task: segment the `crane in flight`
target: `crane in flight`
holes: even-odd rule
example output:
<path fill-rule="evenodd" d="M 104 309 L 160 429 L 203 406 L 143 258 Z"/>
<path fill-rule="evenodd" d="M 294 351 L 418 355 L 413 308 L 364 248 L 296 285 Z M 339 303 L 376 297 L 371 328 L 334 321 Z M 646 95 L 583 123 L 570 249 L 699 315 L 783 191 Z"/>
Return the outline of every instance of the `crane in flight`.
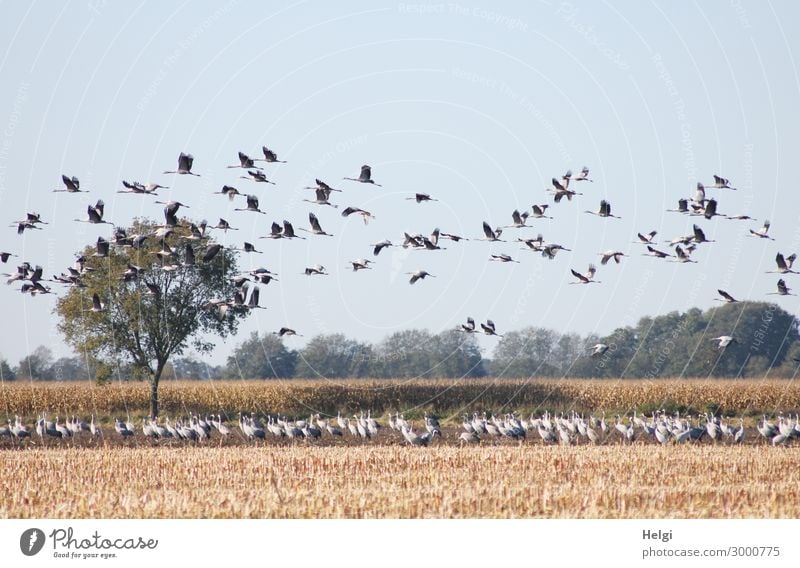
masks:
<path fill-rule="evenodd" d="M 689 215 L 701 215 L 709 220 L 716 216 L 726 217 L 724 215 L 717 213 L 717 202 L 714 198 L 707 200 L 706 199 L 703 205 L 692 205 L 693 210 Z"/>
<path fill-rule="evenodd" d="M 601 199 L 599 209 L 597 212 L 591 211 L 584 211 L 587 213 L 606 218 L 611 218 L 622 219 L 616 216 L 611 213 L 611 205 L 609 201 Z"/>
<path fill-rule="evenodd" d="M 461 324 L 459 330 L 468 333 L 477 333 L 475 321 L 472 317 L 467 317 L 467 324 Z"/>
<path fill-rule="evenodd" d="M 189 208 L 188 206 L 178 201 L 169 200 L 171 201 L 156 201 L 153 203 L 164 205 L 165 227 L 174 227 L 178 226 L 178 222 L 177 213 L 180 207 Z"/>
<path fill-rule="evenodd" d="M 571 176 L 572 181 L 578 182 L 579 181 L 586 181 L 593 182 L 593 180 L 588 177 L 590 171 L 588 167 L 584 166 L 579 174 Z"/>
<path fill-rule="evenodd" d="M 277 154 L 266 146 L 262 146 L 262 152 L 265 157 L 262 159 L 255 160 L 257 161 L 261 161 L 269 163 L 287 163 L 283 160 L 279 160 Z"/>
<path fill-rule="evenodd" d="M 598 343 L 588 348 L 588 349 L 592 350 L 591 357 L 595 357 L 603 355 L 609 348 L 609 345 L 602 343 Z"/>
<path fill-rule="evenodd" d="M 570 284 L 578 284 L 601 283 L 593 279 L 596 273 L 596 267 L 592 264 L 590 264 L 586 273 L 582 274 L 571 268 L 571 274 L 579 280 L 576 282 L 570 282 Z"/>
<path fill-rule="evenodd" d="M 721 335 L 723 336 L 709 339 L 712 341 L 719 341 L 718 349 L 724 349 L 732 343 L 737 342 L 733 336 L 727 335 Z"/>
<path fill-rule="evenodd" d="M 261 214 L 265 214 L 267 213 L 259 209 L 259 201 L 256 195 L 246 195 L 246 201 L 247 205 L 246 208 L 234 208 L 234 211 L 246 211 L 255 212 Z"/>
<path fill-rule="evenodd" d="M 247 170 L 247 176 L 240 176 L 241 179 L 246 179 L 261 183 L 266 183 L 270 184 L 275 185 L 275 183 L 267 179 L 266 175 L 263 171 L 259 170 Z"/>
<path fill-rule="evenodd" d="M 286 327 L 281 327 L 279 331 L 272 333 L 281 337 L 287 336 L 291 336 L 304 337 L 299 334 L 293 329 Z"/>
<path fill-rule="evenodd" d="M 653 230 L 645 234 L 637 233 L 638 242 L 637 240 L 632 243 L 636 244 L 641 244 L 650 245 L 654 244 L 654 239 L 657 234 L 657 231 Z"/>
<path fill-rule="evenodd" d="M 145 194 L 150 195 L 159 195 L 155 192 L 159 189 L 169 189 L 169 187 L 154 183 L 143 184 L 137 181 L 129 182 L 122 179 L 122 183 L 126 190 L 118 190 L 117 193 L 128 194 L 137 194 L 141 195 Z"/>
<path fill-rule="evenodd" d="M 423 193 L 416 193 L 414 197 L 409 197 L 405 200 L 414 200 L 418 203 L 426 202 L 431 201 L 438 201 L 438 199 L 432 198 L 429 194 Z"/>
<path fill-rule="evenodd" d="M 551 182 L 554 189 L 546 188 L 546 191 L 554 194 L 554 202 L 559 203 L 563 197 L 566 197 L 568 201 L 571 201 L 572 197 L 576 195 L 584 195 L 582 194 L 568 189 L 568 182 L 566 185 L 559 182 L 556 178 L 552 178 Z"/>
<path fill-rule="evenodd" d="M 548 216 L 544 213 L 549 206 L 548 204 L 533 204 L 532 207 L 532 214 L 529 216 L 535 219 L 554 219 L 550 216 Z"/>
<path fill-rule="evenodd" d="M 93 224 L 105 224 L 114 225 L 111 222 L 103 220 L 104 208 L 104 203 L 102 199 L 99 199 L 94 206 L 90 205 L 87 207 L 88 219 L 75 219 L 75 221 Z"/>
<path fill-rule="evenodd" d="M 74 176 L 70 178 L 67 176 L 62 174 L 62 181 L 66 189 L 56 189 L 52 192 L 66 192 L 71 193 L 84 192 L 86 191 L 80 189 L 80 182 L 78 178 Z"/>
<path fill-rule="evenodd" d="M 676 258 L 675 262 L 684 263 L 697 263 L 697 261 L 692 260 L 690 257 L 690 249 L 684 250 L 680 245 L 676 245 L 675 248 Z"/>
<path fill-rule="evenodd" d="M 429 276 L 434 278 L 435 276 L 422 269 L 420 269 L 413 272 L 405 273 L 411 276 L 409 283 L 413 285 L 415 283 L 419 280 L 423 279 Z"/>
<path fill-rule="evenodd" d="M 258 286 L 253 286 L 250 295 L 247 305 L 248 309 L 268 309 L 259 305 L 260 292 Z"/>
<path fill-rule="evenodd" d="M 372 180 L 371 175 L 371 167 L 368 165 L 362 165 L 359 177 L 357 178 L 343 177 L 344 180 L 354 181 L 362 183 L 366 183 L 381 187 L 383 185 L 378 184 Z"/>
<path fill-rule="evenodd" d="M 321 205 L 325 205 L 330 206 L 334 208 L 338 208 L 338 205 L 333 204 L 329 202 L 329 197 L 332 190 L 317 187 L 319 188 L 315 188 L 315 194 L 316 198 L 314 200 L 304 199 L 302 200 L 311 203 Z"/>
<path fill-rule="evenodd" d="M 485 237 L 478 240 L 484 240 L 492 242 L 506 242 L 500 238 L 503 229 L 499 227 L 493 230 L 489 224 L 485 220 L 482 225 Z"/>
<path fill-rule="evenodd" d="M 735 303 L 738 301 L 730 294 L 722 289 L 718 289 L 718 293 L 722 298 L 715 298 L 716 301 L 720 301 L 726 303 Z"/>
<path fill-rule="evenodd" d="M 496 328 L 495 324 L 491 319 L 487 319 L 486 324 L 482 323 L 480 324 L 484 334 L 503 338 L 503 335 L 496 333 Z"/>
<path fill-rule="evenodd" d="M 378 256 L 381 251 L 385 248 L 394 246 L 391 241 L 387 239 L 370 245 L 373 249 L 373 255 Z"/>
<path fill-rule="evenodd" d="M 543 245 L 541 249 L 541 253 L 544 258 L 551 260 L 555 259 L 557 253 L 561 250 L 571 252 L 571 250 L 559 244 L 553 243 L 548 243 Z"/>
<path fill-rule="evenodd" d="M 40 219 L 40 214 L 33 212 L 27 212 L 25 219 L 15 222 L 11 226 L 17 226 L 17 234 L 23 234 L 25 230 L 32 229 L 41 230 L 41 227 L 36 226 L 39 224 L 48 224 Z"/>
<path fill-rule="evenodd" d="M 329 275 L 323 265 L 316 264 L 312 266 L 305 269 L 304 274 L 308 276 L 321 275 Z"/>
<path fill-rule="evenodd" d="M 341 215 L 344 217 L 347 217 L 352 214 L 357 214 L 361 216 L 365 225 L 368 224 L 370 219 L 375 219 L 374 215 L 367 211 L 356 207 L 349 206 L 343 210 Z"/>
<path fill-rule="evenodd" d="M 519 263 L 519 261 L 513 259 L 510 255 L 504 254 L 491 254 L 489 260 L 490 261 L 495 261 L 505 263 Z"/>
<path fill-rule="evenodd" d="M 239 230 L 239 229 L 231 226 L 227 220 L 220 218 L 217 225 L 215 226 L 210 227 L 208 228 L 216 229 L 220 229 L 226 232 L 228 231 L 226 230 Z"/>
<path fill-rule="evenodd" d="M 178 163 L 178 170 L 170 170 L 162 172 L 165 174 L 173 174 L 190 175 L 200 177 L 200 175 L 192 172 L 191 169 L 192 169 L 194 157 L 190 154 L 185 153 L 181 152 L 179 156 Z"/>
<path fill-rule="evenodd" d="M 350 263 L 354 272 L 361 270 L 368 269 L 372 268 L 368 265 L 373 261 L 365 259 L 357 259 L 350 261 Z"/>
<path fill-rule="evenodd" d="M 749 232 L 751 236 L 753 236 L 764 239 L 772 240 L 774 241 L 775 239 L 769 236 L 768 233 L 770 226 L 770 220 L 765 220 L 761 228 L 757 230 L 750 229 Z"/>
<path fill-rule="evenodd" d="M 526 222 L 530 214 L 526 211 L 522 213 L 515 209 L 512 213 L 512 224 L 505 227 L 506 228 L 519 228 L 528 227 Z"/>
<path fill-rule="evenodd" d="M 322 189 L 328 192 L 342 192 L 342 190 L 333 188 L 323 181 L 317 178 L 315 180 L 316 186 L 307 186 L 303 189 Z"/>
<path fill-rule="evenodd" d="M 233 201 L 236 196 L 241 194 L 238 189 L 232 186 L 224 185 L 223 186 L 220 191 L 212 193 L 216 194 L 220 194 L 228 196 L 229 201 Z"/>
<path fill-rule="evenodd" d="M 106 306 L 100 299 L 98 294 L 94 293 L 92 297 L 92 307 L 89 311 L 97 313 L 106 311 Z"/>
<path fill-rule="evenodd" d="M 322 229 L 319 220 L 313 212 L 309 212 L 309 222 L 312 230 L 308 230 L 303 228 L 298 229 L 315 235 L 328 236 L 334 236 L 326 232 Z"/>
<path fill-rule="evenodd" d="M 458 242 L 462 240 L 468 241 L 469 239 L 458 235 L 442 232 L 441 231 L 440 236 L 441 238 L 453 241 L 454 242 Z"/>
<path fill-rule="evenodd" d="M 791 273 L 798 273 L 792 270 L 792 266 L 797 257 L 798 256 L 794 253 L 789 256 L 784 258 L 783 253 L 777 253 L 776 258 L 777 270 L 767 271 L 767 273 L 778 273 L 782 274 Z"/>
<path fill-rule="evenodd" d="M 719 176 L 714 173 L 714 183 L 710 186 L 719 189 L 728 189 L 735 190 L 738 188 L 731 187 L 728 179 Z"/>
<path fill-rule="evenodd" d="M 601 264 L 605 265 L 609 262 L 612 258 L 616 264 L 620 263 L 622 257 L 626 257 L 629 256 L 620 251 L 609 250 L 602 253 L 598 253 L 601 257 Z"/>
<path fill-rule="evenodd" d="M 230 165 L 226 168 L 235 168 L 248 169 L 252 168 L 257 169 L 261 169 L 260 166 L 255 166 L 255 161 L 246 154 L 240 151 L 239 150 L 238 156 L 240 163 L 235 165 Z"/>
<path fill-rule="evenodd" d="M 682 198 L 678 200 L 678 209 L 668 209 L 667 212 L 676 212 L 684 214 L 688 214 L 689 212 L 688 199 Z"/>
<path fill-rule="evenodd" d="M 710 240 L 706 238 L 705 234 L 701 228 L 695 224 L 693 226 L 693 240 L 698 244 L 706 242 L 715 242 L 714 240 Z"/>
<path fill-rule="evenodd" d="M 789 295 L 793 296 L 797 295 L 791 293 L 791 289 L 787 286 L 784 279 L 779 279 L 777 283 L 777 292 L 768 293 L 768 295 L 778 295 L 785 296 Z"/>

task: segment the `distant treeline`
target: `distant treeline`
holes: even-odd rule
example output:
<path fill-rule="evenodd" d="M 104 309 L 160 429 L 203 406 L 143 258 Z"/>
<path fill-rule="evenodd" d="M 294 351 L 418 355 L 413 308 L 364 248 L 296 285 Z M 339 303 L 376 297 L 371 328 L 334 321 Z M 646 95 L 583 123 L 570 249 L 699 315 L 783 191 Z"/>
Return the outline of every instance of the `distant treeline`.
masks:
<path fill-rule="evenodd" d="M 516 377 L 638 378 L 687 377 L 793 377 L 800 363 L 800 338 L 797 319 L 776 304 L 749 302 L 737 302 L 704 311 L 693 308 L 684 313 L 674 312 L 653 318 L 641 318 L 637 325 L 619 328 L 607 336 L 564 334 L 552 329 L 531 327 L 509 332 L 499 339 L 491 359 L 484 358 L 474 336 L 458 330 L 448 330 L 437 334 L 415 329 L 393 333 L 377 343 L 360 342 L 340 334 L 316 335 L 300 350 L 289 349 L 283 340 L 271 334 L 263 335 L 254 332 L 234 349 L 224 366 L 212 366 L 192 357 L 174 359 L 164 378 L 195 379 L 233 378 L 313 378 Z M 42 346 L 23 359 L 12 369 L 5 360 L 0 360 L 0 375 L 3 380 L 25 379 L 58 380 L 84 379 L 98 374 L 89 362 L 77 357 L 54 358 L 50 350 Z M 721 335 L 732 335 L 737 341 L 721 351 L 712 339 Z M 111 371 L 104 367 L 101 373 L 104 379 L 129 376 L 124 366 Z M 590 347 L 598 343 L 609 345 L 605 354 L 592 357 Z"/>

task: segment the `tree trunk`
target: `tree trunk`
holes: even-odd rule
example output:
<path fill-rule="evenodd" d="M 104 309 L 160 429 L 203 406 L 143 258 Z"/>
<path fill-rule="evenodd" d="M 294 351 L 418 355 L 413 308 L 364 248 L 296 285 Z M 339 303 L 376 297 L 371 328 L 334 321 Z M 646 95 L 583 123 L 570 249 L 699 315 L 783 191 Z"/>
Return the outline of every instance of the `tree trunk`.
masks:
<path fill-rule="evenodd" d="M 153 419 L 157 418 L 159 411 L 158 386 L 161 375 L 165 364 L 159 363 L 155 371 L 151 377 L 150 411 L 150 418 Z"/>

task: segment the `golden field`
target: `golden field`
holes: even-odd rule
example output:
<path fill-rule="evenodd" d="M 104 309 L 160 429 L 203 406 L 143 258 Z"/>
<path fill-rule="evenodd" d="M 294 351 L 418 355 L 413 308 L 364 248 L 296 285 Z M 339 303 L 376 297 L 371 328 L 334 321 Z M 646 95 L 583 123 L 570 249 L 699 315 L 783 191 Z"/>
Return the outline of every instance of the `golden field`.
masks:
<path fill-rule="evenodd" d="M 371 409 L 374 413 L 423 411 L 460 416 L 464 411 L 487 410 L 491 412 L 576 410 L 580 412 L 667 408 L 702 412 L 712 405 L 724 414 L 793 412 L 800 408 L 800 383 L 789 380 L 707 380 L 685 379 L 627 380 L 421 379 L 402 380 L 358 380 L 190 381 L 162 381 L 159 391 L 163 415 L 214 412 L 234 417 L 240 411 L 306 416 L 312 411 L 332 414 Z M 5 382 L 0 387 L 0 408 L 8 413 L 31 417 L 43 411 L 64 416 L 75 414 L 104 416 L 147 413 L 150 388 L 146 382 L 125 382 L 99 386 L 89 382 Z"/>
<path fill-rule="evenodd" d="M 6 475 L 0 477 L 0 517 L 53 518 L 526 518 L 797 518 L 800 514 L 800 448 L 757 446 L 605 446 L 526 446 L 412 448 L 403 446 L 345 447 L 265 446 L 257 448 L 221 447 L 31 449 L 0 452 L 0 466 Z"/>

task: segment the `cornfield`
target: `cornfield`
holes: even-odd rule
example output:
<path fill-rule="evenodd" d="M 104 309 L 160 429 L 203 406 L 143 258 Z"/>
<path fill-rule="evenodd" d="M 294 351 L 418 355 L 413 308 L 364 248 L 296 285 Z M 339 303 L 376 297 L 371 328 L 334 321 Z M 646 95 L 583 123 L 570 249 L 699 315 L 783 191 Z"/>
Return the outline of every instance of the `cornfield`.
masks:
<path fill-rule="evenodd" d="M 33 518 L 506 518 L 538 517 L 559 518 L 797 518 L 800 514 L 800 448 L 682 446 L 583 447 L 369 447 L 294 447 L 264 447 L 256 451 L 239 448 L 116 448 L 9 451 L 0 453 L 0 468 L 14 475 L 0 476 L 0 517 Z"/>
<path fill-rule="evenodd" d="M 452 379 L 392 381 L 367 379 L 340 381 L 311 380 L 270 381 L 164 381 L 159 390 L 162 413 L 211 412 L 232 416 L 241 411 L 269 412 L 300 416 L 315 412 L 331 414 L 371 409 L 374 414 L 399 411 L 409 414 L 431 412 L 446 416 L 479 409 L 497 412 L 516 411 L 549 411 L 608 412 L 658 409 L 756 415 L 800 410 L 800 383 L 783 380 L 594 380 Z M 15 383 L 5 382 L 0 387 L 0 412 L 31 417 L 43 411 L 64 416 L 72 414 L 107 416 L 122 414 L 146 414 L 149 407 L 149 385 L 144 382 L 126 382 L 100 386 L 87 382 L 35 382 Z"/>

